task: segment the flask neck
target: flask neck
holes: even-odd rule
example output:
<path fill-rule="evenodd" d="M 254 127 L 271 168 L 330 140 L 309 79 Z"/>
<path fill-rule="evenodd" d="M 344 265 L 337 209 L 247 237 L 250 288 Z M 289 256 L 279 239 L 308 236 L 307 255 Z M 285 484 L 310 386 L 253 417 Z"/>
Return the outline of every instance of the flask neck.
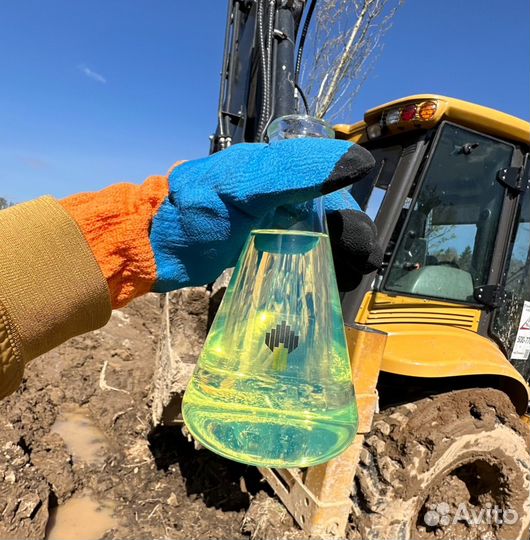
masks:
<path fill-rule="evenodd" d="M 302 115 L 294 114 L 292 115 L 282 116 L 274 120 L 270 125 L 267 131 L 267 135 L 270 142 L 298 138 L 322 138 L 333 139 L 335 134 L 331 125 L 325 121 L 308 115 Z M 302 208 L 298 209 L 296 213 L 300 215 L 301 219 L 289 225 L 286 230 L 314 232 L 328 234 L 323 197 L 318 197 L 317 199 L 305 203 Z"/>

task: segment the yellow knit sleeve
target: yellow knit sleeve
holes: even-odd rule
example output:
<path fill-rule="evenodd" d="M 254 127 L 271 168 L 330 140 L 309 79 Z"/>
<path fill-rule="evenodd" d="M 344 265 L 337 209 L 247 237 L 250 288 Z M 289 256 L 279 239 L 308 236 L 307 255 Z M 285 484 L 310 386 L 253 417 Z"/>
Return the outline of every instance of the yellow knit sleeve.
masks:
<path fill-rule="evenodd" d="M 111 312 L 110 297 L 107 283 L 98 264 L 77 224 L 61 206 L 51 196 L 0 211 L 0 398 L 14 391 L 18 386 L 22 377 L 24 364 L 72 337 L 103 326 L 108 321 Z"/>
<path fill-rule="evenodd" d="M 10 324 L 5 308 L 0 303 L 0 399 L 2 399 L 16 390 L 20 384 L 23 375 L 24 365 L 20 352 L 20 347 L 16 341 L 16 334 Z"/>

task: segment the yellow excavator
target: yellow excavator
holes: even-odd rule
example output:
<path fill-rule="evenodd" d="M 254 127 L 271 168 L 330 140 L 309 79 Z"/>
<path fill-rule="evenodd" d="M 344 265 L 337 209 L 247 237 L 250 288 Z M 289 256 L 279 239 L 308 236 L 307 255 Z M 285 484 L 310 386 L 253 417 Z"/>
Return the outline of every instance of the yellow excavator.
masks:
<path fill-rule="evenodd" d="M 259 470 L 307 536 L 316 538 L 409 539 L 466 538 L 527 539 L 530 520 L 530 470 L 528 409 L 530 365 L 530 124 L 524 120 L 475 104 L 435 94 L 425 94 L 398 99 L 365 112 L 362 122 L 335 125 L 336 137 L 356 142 L 371 151 L 377 163 L 370 174 L 350 188 L 355 199 L 375 222 L 385 257 L 382 269 L 365 277 L 355 290 L 342 294 L 342 306 L 360 418 L 358 435 L 349 450 L 326 464 L 301 470 Z M 229 0 L 218 129 L 210 141 L 213 152 L 235 143 L 261 141 L 270 119 L 297 111 L 301 90 L 295 83 L 296 57 L 294 46 L 306 3 L 302 1 L 277 2 Z M 155 423 L 179 421 L 179 413 L 167 405 L 179 396 L 192 369 L 196 347 L 181 345 L 188 329 L 171 338 L 159 349 L 157 395 L 154 404 Z M 214 286 L 203 309 L 209 310 L 216 303 Z M 184 301 L 198 301 L 191 293 L 185 293 Z M 168 301 L 165 310 L 182 309 Z"/>

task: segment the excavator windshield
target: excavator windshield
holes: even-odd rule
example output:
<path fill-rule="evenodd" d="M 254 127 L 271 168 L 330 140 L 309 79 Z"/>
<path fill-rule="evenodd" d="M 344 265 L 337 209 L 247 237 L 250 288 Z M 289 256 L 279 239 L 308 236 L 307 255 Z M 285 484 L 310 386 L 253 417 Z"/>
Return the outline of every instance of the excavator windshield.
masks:
<path fill-rule="evenodd" d="M 487 283 L 501 213 L 506 189 L 497 181 L 497 171 L 510 165 L 514 149 L 513 145 L 449 123 L 444 123 L 441 127 L 422 181 L 413 201 L 390 264 L 383 288 L 389 291 L 404 294 L 438 298 L 476 304 L 478 300 L 474 295 L 475 289 Z"/>

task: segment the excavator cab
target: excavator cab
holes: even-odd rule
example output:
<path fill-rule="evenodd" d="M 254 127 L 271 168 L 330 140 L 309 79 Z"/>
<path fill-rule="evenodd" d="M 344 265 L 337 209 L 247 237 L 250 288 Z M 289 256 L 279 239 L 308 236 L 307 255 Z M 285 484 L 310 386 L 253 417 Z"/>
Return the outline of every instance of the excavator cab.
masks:
<path fill-rule="evenodd" d="M 417 307 L 422 304 L 423 321 L 431 324 L 436 310 L 445 309 L 444 316 L 436 316 L 436 323 L 471 330 L 495 343 L 504 357 L 498 361 L 505 368 L 507 359 L 516 367 L 515 379 L 521 383 L 528 378 L 530 360 L 526 333 L 519 323 L 530 308 L 528 257 L 530 248 L 528 214 L 528 123 L 484 107 L 441 96 L 427 95 L 406 98 L 367 112 L 364 122 L 351 126 L 337 126 L 339 136 L 354 140 L 371 150 L 377 162 L 370 175 L 351 188 L 352 193 L 378 226 L 380 241 L 385 250 L 385 265 L 377 275 L 366 278 L 358 289 L 343 296 L 343 309 L 349 323 L 367 323 L 385 332 L 384 323 L 405 323 L 409 314 L 418 323 L 423 322 Z M 514 400 L 521 399 L 517 409 L 524 412 L 527 400 L 522 386 L 520 395 L 512 394 Z M 427 108 L 432 114 L 427 121 L 422 120 L 421 112 Z M 401 366 L 400 375 L 418 375 Z M 392 310 L 396 302 L 401 306 L 400 318 Z M 462 370 L 454 375 L 477 374 L 475 370 Z M 484 366 L 484 375 L 493 370 Z"/>

